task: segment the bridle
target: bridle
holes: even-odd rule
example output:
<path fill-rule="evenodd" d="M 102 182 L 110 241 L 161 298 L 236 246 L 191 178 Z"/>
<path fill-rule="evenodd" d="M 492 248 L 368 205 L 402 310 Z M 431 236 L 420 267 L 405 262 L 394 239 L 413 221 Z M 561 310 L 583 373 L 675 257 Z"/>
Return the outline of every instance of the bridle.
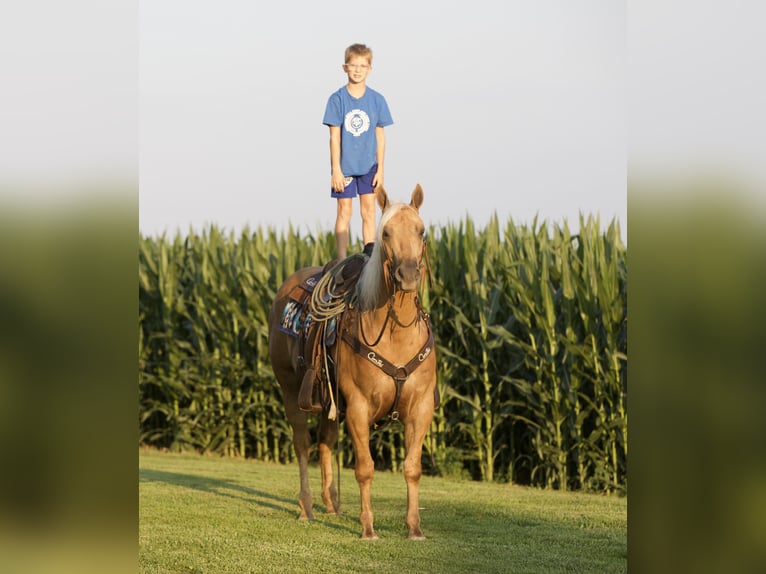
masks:
<path fill-rule="evenodd" d="M 383 265 L 386 289 L 392 299 L 396 291 L 396 280 L 392 278 L 392 259 L 389 254 L 385 244 L 381 244 L 381 249 L 384 256 Z M 433 279 L 429 256 L 427 246 L 427 237 L 423 235 L 422 240 L 421 253 L 417 268 L 422 277 L 424 264 L 429 288 L 433 287 Z"/>
<path fill-rule="evenodd" d="M 352 329 L 345 325 L 342 329 L 341 337 L 356 353 L 369 361 L 393 379 L 396 391 L 395 398 L 391 408 L 386 416 L 390 419 L 384 423 L 399 420 L 398 404 L 400 399 L 402 386 L 413 372 L 417 369 L 434 350 L 434 339 L 429 317 L 424 311 L 419 296 L 415 295 L 416 314 L 412 320 L 405 324 L 401 322 L 394 309 L 394 303 L 397 292 L 396 283 L 391 276 L 391 260 L 383 244 L 385 282 L 388 294 L 386 318 L 374 342 L 370 343 L 364 331 L 362 320 L 362 313 L 355 311 L 356 321 Z M 390 321 L 392 321 L 391 330 L 396 326 L 405 329 L 415 326 L 422 320 L 425 324 L 429 336 L 416 354 L 404 365 L 396 365 L 378 353 L 374 349 L 379 343 Z M 422 249 L 418 269 L 422 274 L 424 261 L 429 280 L 429 287 L 432 283 L 430 263 L 428 257 L 426 237 L 422 242 Z"/>

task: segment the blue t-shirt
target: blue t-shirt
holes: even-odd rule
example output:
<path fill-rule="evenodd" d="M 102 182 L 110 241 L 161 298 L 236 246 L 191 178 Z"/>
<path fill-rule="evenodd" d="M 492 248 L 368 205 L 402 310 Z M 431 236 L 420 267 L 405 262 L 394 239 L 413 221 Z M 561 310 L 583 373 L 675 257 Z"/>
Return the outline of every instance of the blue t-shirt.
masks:
<path fill-rule="evenodd" d="M 366 86 L 365 94 L 360 98 L 354 98 L 348 93 L 345 85 L 329 97 L 322 124 L 329 126 L 341 126 L 341 168 L 345 176 L 358 176 L 367 174 L 376 163 L 377 140 L 375 134 L 375 128 L 391 125 L 393 121 L 385 98 L 379 93 Z"/>

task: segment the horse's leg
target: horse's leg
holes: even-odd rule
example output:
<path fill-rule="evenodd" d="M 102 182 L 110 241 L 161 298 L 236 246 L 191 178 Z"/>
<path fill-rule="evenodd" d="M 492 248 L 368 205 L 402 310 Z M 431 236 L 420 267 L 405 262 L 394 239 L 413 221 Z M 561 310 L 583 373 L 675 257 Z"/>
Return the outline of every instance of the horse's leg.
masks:
<path fill-rule="evenodd" d="M 299 409 L 298 404 L 297 393 L 290 393 L 283 389 L 284 403 L 286 415 L 293 430 L 293 444 L 299 465 L 300 483 L 299 504 L 301 511 L 299 518 L 303 520 L 314 520 L 312 499 L 309 486 L 308 467 L 308 455 L 311 442 L 308 427 L 307 414 Z"/>
<path fill-rule="evenodd" d="M 421 459 L 423 442 L 431 421 L 432 415 L 431 411 L 426 410 L 418 415 L 408 419 L 405 424 L 405 448 L 406 454 L 403 467 L 405 480 L 407 485 L 407 504 L 406 523 L 408 530 L 408 538 L 412 540 L 425 540 L 420 525 L 419 500 L 419 483 L 421 475 Z"/>
<path fill-rule="evenodd" d="M 340 503 L 333 480 L 332 453 L 337 441 L 338 433 L 337 421 L 331 421 L 324 417 L 320 419 L 319 438 L 319 452 L 322 481 L 322 498 L 326 507 L 328 514 L 341 514 Z"/>
<path fill-rule="evenodd" d="M 366 404 L 359 408 L 355 408 L 349 403 L 347 410 L 347 428 L 352 438 L 356 460 L 355 473 L 360 492 L 361 511 L 359 520 L 362 527 L 362 538 L 372 540 L 379 539 L 373 528 L 373 515 L 370 492 L 374 471 L 374 466 L 369 447 L 369 440 L 370 434 L 367 417 Z"/>

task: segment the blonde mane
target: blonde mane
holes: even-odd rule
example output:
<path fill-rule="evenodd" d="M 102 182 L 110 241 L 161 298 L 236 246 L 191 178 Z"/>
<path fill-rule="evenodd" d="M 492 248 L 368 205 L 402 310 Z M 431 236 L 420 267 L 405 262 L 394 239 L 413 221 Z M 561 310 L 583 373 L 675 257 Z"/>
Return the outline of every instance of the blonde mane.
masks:
<path fill-rule="evenodd" d="M 387 222 L 397 213 L 408 206 L 401 201 L 397 201 L 390 205 L 383 213 L 377 228 L 375 245 L 370 258 L 364 267 L 356 287 L 358 306 L 362 311 L 372 310 L 384 304 L 388 295 L 384 276 L 382 256 L 382 232 Z"/>

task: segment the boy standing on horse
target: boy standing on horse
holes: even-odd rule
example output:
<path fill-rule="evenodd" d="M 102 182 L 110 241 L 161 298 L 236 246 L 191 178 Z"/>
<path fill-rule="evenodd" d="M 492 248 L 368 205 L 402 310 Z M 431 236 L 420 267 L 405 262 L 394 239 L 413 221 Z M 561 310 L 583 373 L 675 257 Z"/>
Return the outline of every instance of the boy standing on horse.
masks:
<path fill-rule="evenodd" d="M 331 197 L 338 199 L 335 229 L 338 259 L 346 258 L 349 239 L 349 229 L 352 212 L 352 199 L 359 195 L 362 223 L 362 236 L 368 256 L 375 238 L 376 214 L 374 190 L 383 184 L 385 145 L 384 127 L 394 124 L 385 98 L 379 93 L 366 86 L 366 79 L 371 70 L 372 50 L 364 44 L 353 44 L 346 49 L 343 69 L 348 77 L 348 83 L 329 96 L 322 124 L 329 126 L 330 134 L 331 186 Z"/>

